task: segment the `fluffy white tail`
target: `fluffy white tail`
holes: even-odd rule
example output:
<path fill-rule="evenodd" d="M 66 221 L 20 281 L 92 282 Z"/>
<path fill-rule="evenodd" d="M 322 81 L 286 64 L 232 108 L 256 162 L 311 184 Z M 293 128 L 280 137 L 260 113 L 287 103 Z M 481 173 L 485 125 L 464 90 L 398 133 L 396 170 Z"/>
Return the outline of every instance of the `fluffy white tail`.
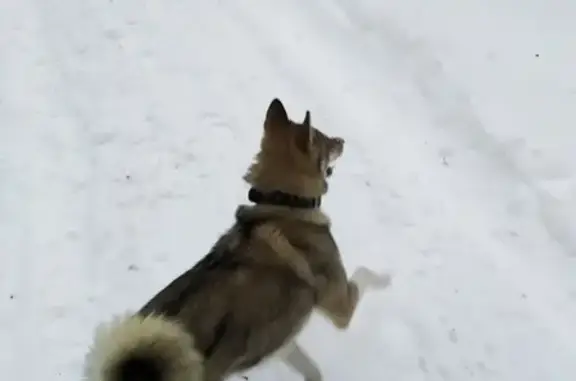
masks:
<path fill-rule="evenodd" d="M 118 317 L 110 322 L 101 324 L 96 330 L 93 344 L 86 356 L 84 368 L 84 380 L 89 381 L 201 381 L 203 377 L 203 358 L 195 348 L 193 339 L 184 328 L 175 322 L 159 316 L 152 315 L 146 316 L 130 315 Z"/>

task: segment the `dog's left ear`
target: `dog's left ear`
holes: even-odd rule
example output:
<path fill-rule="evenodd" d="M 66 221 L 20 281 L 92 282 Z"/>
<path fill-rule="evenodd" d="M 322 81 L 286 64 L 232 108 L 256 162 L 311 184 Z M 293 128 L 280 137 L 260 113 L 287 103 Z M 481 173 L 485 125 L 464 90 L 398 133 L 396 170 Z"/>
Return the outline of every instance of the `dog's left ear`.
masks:
<path fill-rule="evenodd" d="M 302 123 L 298 127 L 297 125 L 298 130 L 296 133 L 296 142 L 301 151 L 306 152 L 310 152 L 311 148 L 314 141 L 314 130 L 311 124 L 311 118 L 310 111 L 306 111 L 305 117 Z"/>
<path fill-rule="evenodd" d="M 286 110 L 282 102 L 278 98 L 274 98 L 271 102 L 266 113 L 264 125 L 264 129 L 269 132 L 273 132 L 288 127 L 290 123 Z"/>

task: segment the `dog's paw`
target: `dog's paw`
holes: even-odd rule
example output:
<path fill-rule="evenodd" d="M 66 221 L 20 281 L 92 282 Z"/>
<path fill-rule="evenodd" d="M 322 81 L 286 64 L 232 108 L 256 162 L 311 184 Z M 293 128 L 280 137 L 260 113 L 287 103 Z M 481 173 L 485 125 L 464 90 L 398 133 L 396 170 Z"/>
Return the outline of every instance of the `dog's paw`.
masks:
<path fill-rule="evenodd" d="M 392 276 L 387 273 L 378 273 L 363 266 L 356 269 L 351 278 L 352 281 L 357 283 L 365 288 L 376 289 L 382 289 L 386 288 L 391 285 L 392 280 Z"/>

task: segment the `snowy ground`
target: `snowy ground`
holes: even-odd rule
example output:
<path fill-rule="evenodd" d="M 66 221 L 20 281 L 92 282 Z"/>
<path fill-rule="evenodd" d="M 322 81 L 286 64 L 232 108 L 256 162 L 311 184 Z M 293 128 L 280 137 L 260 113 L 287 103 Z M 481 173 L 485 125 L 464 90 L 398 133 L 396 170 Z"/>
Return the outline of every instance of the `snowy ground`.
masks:
<path fill-rule="evenodd" d="M 78 380 L 82 359 L 96 323 L 114 313 L 139 307 L 146 299 L 201 257 L 230 222 L 234 205 L 245 200 L 246 186 L 239 180 L 257 146 L 265 109 L 272 97 L 280 96 L 293 116 L 302 117 L 309 108 L 318 127 L 347 139 L 346 153 L 336 169 L 331 192 L 325 203 L 349 269 L 361 264 L 395 273 L 393 288 L 366 298 L 349 332 L 339 334 L 321 318 L 315 318 L 300 341 L 319 360 L 327 381 L 434 380 L 565 381 L 576 379 L 576 70 L 576 2 L 565 0 L 434 0 L 220 0 L 216 1 L 168 0 L 0 0 L 0 374 L 12 380 Z M 247 375 L 253 381 L 298 379 L 281 364 L 272 363 Z"/>

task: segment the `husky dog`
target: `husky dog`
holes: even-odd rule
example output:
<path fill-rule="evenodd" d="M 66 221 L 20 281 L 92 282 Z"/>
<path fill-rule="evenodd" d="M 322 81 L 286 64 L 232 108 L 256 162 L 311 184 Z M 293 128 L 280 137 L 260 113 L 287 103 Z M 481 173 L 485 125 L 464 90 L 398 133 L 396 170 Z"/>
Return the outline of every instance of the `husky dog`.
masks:
<path fill-rule="evenodd" d="M 243 178 L 251 187 L 248 195 L 251 205 L 240 205 L 236 211 L 233 225 L 220 237 L 206 256 L 193 267 L 166 286 L 137 312 L 118 317 L 96 328 L 93 343 L 85 358 L 84 375 L 86 381 L 221 381 L 236 373 L 250 369 L 268 358 L 278 357 L 309 381 L 318 381 L 323 378 L 316 364 L 294 341 L 314 310 L 322 311 L 338 329 L 343 330 L 348 327 L 361 296 L 366 289 L 387 287 L 391 277 L 360 267 L 349 279 L 343 265 L 338 247 L 331 233 L 330 219 L 320 208 L 322 196 L 328 191 L 327 179 L 331 173 L 332 164 L 343 154 L 344 139 L 330 137 L 312 126 L 309 110 L 301 123 L 292 122 L 280 100 L 274 99 L 267 110 L 260 150 Z"/>

